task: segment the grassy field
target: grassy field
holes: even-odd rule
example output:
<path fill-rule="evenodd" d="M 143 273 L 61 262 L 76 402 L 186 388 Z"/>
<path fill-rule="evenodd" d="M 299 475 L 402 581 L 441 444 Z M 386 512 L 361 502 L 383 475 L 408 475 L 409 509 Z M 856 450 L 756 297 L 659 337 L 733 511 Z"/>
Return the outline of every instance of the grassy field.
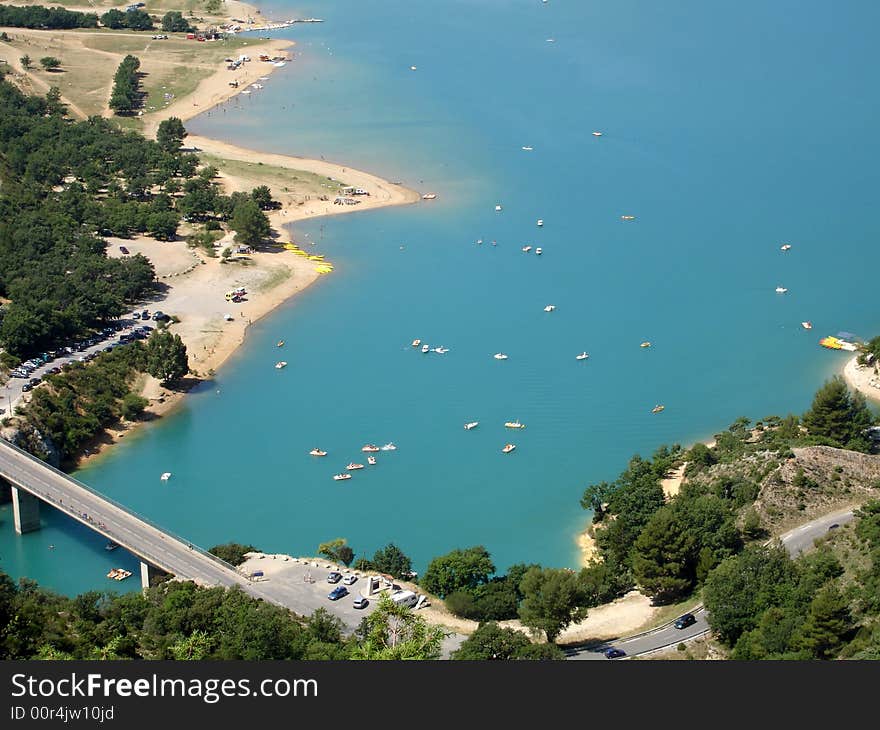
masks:
<path fill-rule="evenodd" d="M 302 196 L 336 195 L 345 184 L 313 173 L 276 166 L 237 160 L 228 160 L 202 153 L 201 158 L 204 163 L 212 165 L 222 172 L 239 178 L 246 182 L 250 189 L 259 185 L 266 185 L 274 192 L 282 192 Z"/>

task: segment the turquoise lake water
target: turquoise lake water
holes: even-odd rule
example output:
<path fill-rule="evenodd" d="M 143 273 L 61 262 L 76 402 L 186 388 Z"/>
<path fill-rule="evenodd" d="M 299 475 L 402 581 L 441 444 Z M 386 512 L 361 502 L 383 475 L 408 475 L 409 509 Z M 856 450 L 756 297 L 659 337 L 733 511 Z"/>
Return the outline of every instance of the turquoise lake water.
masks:
<path fill-rule="evenodd" d="M 295 61 L 271 76 L 262 89 L 186 124 L 189 130 L 257 149 L 336 160 L 439 195 L 435 202 L 314 221 L 294 227 L 295 240 L 316 239 L 337 270 L 248 331 L 247 342 L 218 375 L 162 423 L 146 427 L 77 477 L 203 547 L 232 540 L 295 554 L 313 554 L 319 542 L 343 535 L 360 555 L 394 541 L 424 570 L 430 558 L 456 547 L 484 544 L 501 570 L 519 560 L 572 568 L 579 563 L 574 539 L 587 517 L 577 504 L 585 485 L 617 476 L 633 453 L 649 454 L 662 443 L 689 443 L 716 433 L 737 418 L 804 411 L 824 379 L 843 366 L 846 356 L 819 348 L 818 338 L 844 329 L 869 338 L 880 329 L 872 295 L 880 262 L 875 204 L 880 156 L 876 33 L 880 7 L 868 2 L 677 3 L 468 0 L 359 3 L 346 1 L 264 5 L 274 18 L 319 16 L 327 21 L 272 34 L 296 39 Z M 18 538 L 8 505 L 0 508 L 0 565 L 14 576 L 27 575 L 65 593 L 108 586 L 104 573 L 125 558 L 103 551 L 103 540 L 45 509 L 45 530 Z M 362 444 L 392 441 L 400 447 L 343 484 L 330 479 L 352 459 L 365 463 Z M 415 338 L 451 349 L 446 355 L 423 355 L 408 345 Z M 281 337 L 288 368 L 273 370 Z M 508 432 L 502 423 L 518 418 L 528 427 Z M 314 445 L 331 452 L 325 460 L 307 456 Z M 543 257 L 520 252 L 524 244 L 543 247 Z M 505 457 L 499 449 L 510 440 L 518 449 Z"/>

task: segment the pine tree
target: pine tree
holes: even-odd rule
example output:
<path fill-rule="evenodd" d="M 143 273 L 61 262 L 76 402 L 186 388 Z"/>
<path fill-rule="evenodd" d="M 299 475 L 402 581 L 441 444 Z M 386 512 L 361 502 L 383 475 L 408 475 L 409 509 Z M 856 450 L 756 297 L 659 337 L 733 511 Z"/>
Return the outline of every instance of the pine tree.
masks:
<path fill-rule="evenodd" d="M 873 422 L 862 395 L 851 395 L 842 377 L 836 376 L 824 384 L 816 393 L 810 410 L 803 415 L 803 422 L 811 436 L 826 440 L 836 446 L 867 450 L 867 442 L 862 432 Z"/>
<path fill-rule="evenodd" d="M 843 644 L 843 638 L 849 628 L 851 619 L 848 605 L 834 586 L 829 586 L 820 591 L 811 602 L 809 615 L 801 631 L 802 645 L 820 659 L 832 659 Z"/>

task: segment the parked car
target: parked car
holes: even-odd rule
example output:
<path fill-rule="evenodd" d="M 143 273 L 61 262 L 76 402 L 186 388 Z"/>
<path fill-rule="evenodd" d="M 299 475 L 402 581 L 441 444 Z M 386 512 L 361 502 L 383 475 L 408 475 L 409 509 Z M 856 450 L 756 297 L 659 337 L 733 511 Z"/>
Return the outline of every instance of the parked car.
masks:
<path fill-rule="evenodd" d="M 366 608 L 369 604 L 369 600 L 363 597 L 358 597 L 353 602 L 353 607 L 356 609 L 361 609 Z"/>
<path fill-rule="evenodd" d="M 121 246 L 119 247 L 122 254 L 127 255 L 130 253 L 126 246 Z"/>
<path fill-rule="evenodd" d="M 345 585 L 350 585 L 354 584 L 357 580 L 357 576 L 350 574 L 344 577 L 342 581 Z"/>
<path fill-rule="evenodd" d="M 343 597 L 349 593 L 348 589 L 343 586 L 336 586 L 328 595 L 328 600 L 337 600 Z"/>
<path fill-rule="evenodd" d="M 42 379 L 38 377 L 34 377 L 29 380 L 30 385 L 34 386 L 40 383 Z"/>
<path fill-rule="evenodd" d="M 149 319 L 150 315 L 149 310 L 144 309 L 141 313 L 141 318 L 147 320 L 145 319 Z"/>
<path fill-rule="evenodd" d="M 28 392 L 28 391 L 32 390 L 33 386 L 29 383 L 25 383 L 22 387 L 22 392 Z"/>
<path fill-rule="evenodd" d="M 621 657 L 626 656 L 626 652 L 621 649 L 614 647 L 609 647 L 603 652 L 604 656 L 608 659 L 613 659 Z"/>
<path fill-rule="evenodd" d="M 339 572 L 333 571 L 328 574 L 327 579 L 327 583 L 337 583 L 342 579 L 342 575 Z"/>
<path fill-rule="evenodd" d="M 153 314 L 152 319 L 155 321 L 166 321 L 171 319 L 170 316 L 160 311 L 158 311 Z"/>
<path fill-rule="evenodd" d="M 680 617 L 675 620 L 673 625 L 677 629 L 683 629 L 696 623 L 696 619 L 694 615 L 690 613 L 686 613 Z"/>
<path fill-rule="evenodd" d="M 47 374 L 57 374 L 61 372 L 61 368 L 57 366 L 53 367 L 47 371 Z"/>
<path fill-rule="evenodd" d="M 832 523 L 827 529 L 828 532 L 839 528 L 841 526 L 837 523 Z"/>
<path fill-rule="evenodd" d="M 141 318 L 141 314 L 138 312 L 134 312 L 132 315 L 132 319 L 136 320 L 140 320 Z"/>

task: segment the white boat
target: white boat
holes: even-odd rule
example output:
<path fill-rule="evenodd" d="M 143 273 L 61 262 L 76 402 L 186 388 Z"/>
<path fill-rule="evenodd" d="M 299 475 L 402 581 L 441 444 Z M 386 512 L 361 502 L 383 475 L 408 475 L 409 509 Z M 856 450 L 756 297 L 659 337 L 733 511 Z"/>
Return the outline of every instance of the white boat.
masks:
<path fill-rule="evenodd" d="M 164 472 L 160 477 L 161 481 L 165 481 L 169 480 L 172 475 L 171 472 Z"/>
<path fill-rule="evenodd" d="M 368 444 L 363 446 L 361 450 L 366 453 L 374 453 L 380 451 L 380 447 L 372 444 Z"/>
<path fill-rule="evenodd" d="M 536 256 L 537 255 L 541 255 L 542 253 L 542 249 L 543 248 L 539 247 L 535 249 Z"/>
<path fill-rule="evenodd" d="M 812 329 L 812 323 L 808 321 L 805 321 L 801 323 L 802 327 L 807 330 Z"/>
<path fill-rule="evenodd" d="M 499 212 L 502 210 L 502 206 L 499 204 L 498 203 L 495 207 L 495 211 Z"/>
<path fill-rule="evenodd" d="M 364 468 L 364 465 L 362 464 L 351 462 L 346 468 L 350 471 L 362 469 Z"/>
<path fill-rule="evenodd" d="M 530 250 L 531 252 L 532 247 L 531 245 L 527 245 L 522 247 L 522 251 L 528 253 Z"/>
<path fill-rule="evenodd" d="M 437 194 L 435 193 L 426 193 L 422 195 L 422 199 L 425 200 L 433 200 L 437 198 Z"/>
<path fill-rule="evenodd" d="M 281 369 L 285 367 L 286 367 L 287 363 L 286 361 L 280 361 L 275 364 L 275 368 L 277 369 Z"/>
<path fill-rule="evenodd" d="M 369 465 L 374 465 L 378 462 L 375 456 L 370 455 L 367 460 Z"/>
<path fill-rule="evenodd" d="M 106 551 L 112 551 L 118 548 L 119 546 L 117 543 L 110 541 L 106 543 L 105 548 Z"/>
<path fill-rule="evenodd" d="M 423 353 L 427 353 L 430 351 L 430 347 L 428 344 L 424 344 L 423 346 L 422 344 L 421 351 Z"/>
<path fill-rule="evenodd" d="M 531 146 L 522 146 L 522 150 L 527 151 L 533 151 L 533 147 Z"/>
<path fill-rule="evenodd" d="M 509 359 L 507 355 L 503 353 L 497 353 L 492 357 L 497 360 L 504 360 Z"/>
<path fill-rule="evenodd" d="M 556 306 L 551 304 L 544 307 L 544 311 L 547 312 L 551 312 L 555 310 Z"/>
<path fill-rule="evenodd" d="M 621 220 L 628 221 L 634 220 L 636 216 L 628 215 L 621 215 Z"/>
<path fill-rule="evenodd" d="M 789 244 L 784 244 L 781 246 L 781 250 L 783 251 L 787 251 L 791 249 L 791 245 Z"/>
<path fill-rule="evenodd" d="M 274 62 L 273 65 L 275 67 L 279 67 L 277 68 L 283 67 L 287 64 L 286 63 L 285 61 Z"/>
<path fill-rule="evenodd" d="M 650 341 L 646 341 L 641 343 L 640 342 L 640 347 L 643 348 L 649 348 L 653 345 Z"/>
<path fill-rule="evenodd" d="M 333 476 L 333 479 L 338 481 L 343 480 L 351 479 L 352 475 L 348 473 L 340 473 L 342 474 L 337 474 Z"/>
<path fill-rule="evenodd" d="M 417 70 L 417 67 L 414 65 L 413 65 L 409 68 L 413 71 Z"/>
<path fill-rule="evenodd" d="M 652 413 L 657 413 L 661 412 L 665 409 L 665 405 L 659 404 L 652 408 Z"/>
<path fill-rule="evenodd" d="M 589 356 L 585 351 L 580 354 L 579 353 L 576 357 L 577 360 L 586 360 Z"/>
<path fill-rule="evenodd" d="M 543 227 L 544 223 L 543 219 L 538 219 L 536 223 L 537 226 L 539 227 Z"/>
<path fill-rule="evenodd" d="M 464 429 L 467 430 L 471 430 L 479 425 L 479 422 L 469 422 L 464 425 Z"/>
<path fill-rule="evenodd" d="M 775 290 L 777 294 L 778 293 L 783 294 L 781 293 L 785 293 L 789 290 L 786 288 L 781 286 L 777 286 Z"/>
<path fill-rule="evenodd" d="M 317 448 L 313 448 L 309 453 L 309 455 L 322 457 L 327 455 L 327 452 Z"/>
<path fill-rule="evenodd" d="M 602 132 L 598 131 L 594 131 L 593 130 L 592 135 L 596 137 L 600 137 L 602 136 Z"/>
<path fill-rule="evenodd" d="M 522 429 L 526 426 L 517 420 L 512 422 L 505 422 L 504 426 L 507 428 L 516 429 Z"/>
<path fill-rule="evenodd" d="M 444 354 L 448 352 L 450 350 L 447 348 L 445 348 L 441 346 L 437 346 L 439 347 L 433 348 L 433 352 L 440 354 Z"/>
<path fill-rule="evenodd" d="M 397 449 L 396 445 L 395 445 L 391 442 L 389 442 L 381 447 L 382 452 L 383 451 L 392 451 Z"/>
<path fill-rule="evenodd" d="M 503 447 L 502 452 L 506 454 L 511 452 L 517 447 L 513 444 L 509 443 Z"/>
<path fill-rule="evenodd" d="M 417 347 L 421 344 L 421 340 L 419 339 L 415 339 L 414 341 L 413 339 L 412 345 L 413 347 Z"/>

